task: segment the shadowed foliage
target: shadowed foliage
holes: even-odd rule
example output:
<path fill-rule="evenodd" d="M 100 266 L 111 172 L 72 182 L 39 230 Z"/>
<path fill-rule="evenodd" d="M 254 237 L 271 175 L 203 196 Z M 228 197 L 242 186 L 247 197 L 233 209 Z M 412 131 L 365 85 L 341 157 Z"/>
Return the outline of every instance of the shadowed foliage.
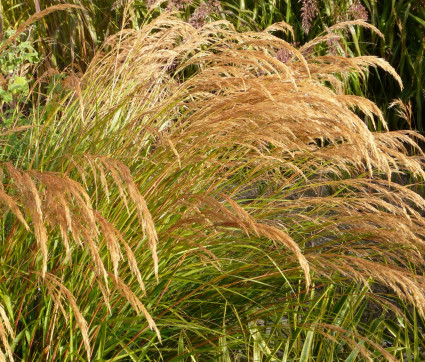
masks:
<path fill-rule="evenodd" d="M 396 360 L 419 351 L 418 322 L 425 312 L 424 252 L 425 220 L 421 213 L 425 201 L 415 190 L 416 180 L 424 178 L 423 155 L 415 143 L 421 136 L 411 131 L 371 131 L 375 122 L 387 125 L 376 105 L 364 98 L 345 94 L 343 78 L 353 73 L 365 75 L 369 67 L 380 67 L 400 80 L 391 65 L 376 57 L 314 56 L 272 35 L 277 29 L 290 30 L 288 24 L 276 24 L 262 32 L 237 33 L 228 21 L 213 22 L 198 29 L 166 13 L 138 30 L 124 30 L 108 38 L 83 75 L 69 74 L 51 88 L 41 107 L 31 114 L 31 127 L 2 134 L 1 184 L 0 197 L 3 209 L 1 244 L 0 331 L 4 355 L 16 360 L 225 360 Z M 287 50 L 291 57 L 284 63 L 276 59 L 281 48 Z M 359 25 L 372 27 L 359 20 L 336 26 Z M 327 42 L 328 34 L 310 43 Z M 10 141 L 17 131 L 22 143 Z"/>

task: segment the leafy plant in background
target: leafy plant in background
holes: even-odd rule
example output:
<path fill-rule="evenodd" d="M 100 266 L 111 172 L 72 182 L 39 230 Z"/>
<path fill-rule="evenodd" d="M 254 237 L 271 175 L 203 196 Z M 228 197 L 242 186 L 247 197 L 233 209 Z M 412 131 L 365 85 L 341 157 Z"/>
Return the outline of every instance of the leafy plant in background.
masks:
<path fill-rule="evenodd" d="M 406 173 L 423 178 L 423 155 L 407 156 L 406 143 L 417 149 L 418 134 L 409 131 L 373 132 L 373 124 L 387 125 L 378 107 L 365 98 L 345 94 L 344 77 L 355 72 L 365 75 L 370 67 L 381 66 L 401 81 L 387 62 L 371 57 L 322 56 L 312 52 L 303 57 L 305 50 L 333 38 L 332 32 L 352 23 L 341 25 L 299 49 L 269 33 L 293 30 L 282 23 L 261 32 L 237 33 L 229 22 L 208 23 L 200 28 L 165 14 L 137 29 L 126 29 L 108 38 L 82 75 L 53 76 L 59 90 L 50 92 L 33 108 L 32 127 L 21 133 L 28 147 L 9 142 L 10 132 L 2 132 L 0 201 L 2 206 L 1 233 L 0 336 L 3 345 L 2 356 L 24 360 L 222 360 L 390 360 L 423 355 L 417 321 L 424 316 L 424 218 L 421 213 L 425 200 L 411 189 L 415 185 L 400 185 L 395 180 Z M 283 48 L 293 55 L 284 63 L 276 58 Z"/>
<path fill-rule="evenodd" d="M 17 34 L 12 29 L 8 29 L 2 35 L 2 40 L 0 43 L 0 47 L 4 46 L 13 36 L 15 39 L 12 46 L 0 54 L 0 127 L 3 132 L 7 132 L 16 127 L 24 127 L 31 123 L 29 119 L 31 111 L 31 101 L 28 99 L 30 86 L 34 83 L 32 77 L 32 71 L 33 67 L 39 60 L 38 54 L 33 45 L 29 33 Z M 21 134 L 12 132 L 9 136 L 9 142 L 25 148 L 25 141 L 21 140 Z M 16 154 L 9 154 L 10 159 L 15 159 Z"/>
<path fill-rule="evenodd" d="M 3 52 L 0 56 L 0 110 L 2 117 L 2 121 L 3 125 L 9 126 L 12 119 L 10 116 L 24 101 L 29 91 L 29 80 L 27 76 L 29 66 L 39 61 L 38 54 L 31 43 L 28 39 L 24 39 L 22 35 L 16 39 L 13 47 L 9 48 L 7 52 Z M 10 37 L 16 32 L 11 29 L 4 31 L 3 38 L 3 42 L 0 42 L 0 47 Z"/>

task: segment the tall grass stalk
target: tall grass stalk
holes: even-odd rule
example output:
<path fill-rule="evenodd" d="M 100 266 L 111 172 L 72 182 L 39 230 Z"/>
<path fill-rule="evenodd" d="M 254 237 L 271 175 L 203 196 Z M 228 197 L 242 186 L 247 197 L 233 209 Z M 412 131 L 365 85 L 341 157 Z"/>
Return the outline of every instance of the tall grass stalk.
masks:
<path fill-rule="evenodd" d="M 345 94 L 343 78 L 353 72 L 364 76 L 372 65 L 397 75 L 385 61 L 374 57 L 304 56 L 303 51 L 270 34 L 278 25 L 264 32 L 237 33 L 226 20 L 196 28 L 169 15 L 163 15 L 137 30 L 126 29 L 107 39 L 82 77 L 72 73 L 53 87 L 32 114 L 32 127 L 2 133 L 0 201 L 3 209 L 1 242 L 0 327 L 2 354 L 12 360 L 234 360 L 356 360 L 397 360 L 417 349 L 418 332 L 412 316 L 424 316 L 425 284 L 423 259 L 425 220 L 421 213 L 425 200 L 408 186 L 396 182 L 408 172 L 418 179 L 424 177 L 423 155 L 415 144 L 420 135 L 409 131 L 372 132 L 366 124 L 386 124 L 379 109 L 367 99 Z M 285 64 L 276 59 L 282 47 L 293 55 Z M 18 131 L 21 143 L 11 141 Z M 326 41 L 326 35 L 312 42 Z"/>
<path fill-rule="evenodd" d="M 402 92 L 399 91 L 392 77 L 382 71 L 373 71 L 367 79 L 354 78 L 350 80 L 351 89 L 348 90 L 357 95 L 365 95 L 376 102 L 383 111 L 391 129 L 409 129 L 413 128 L 423 133 L 424 129 L 423 122 L 424 116 L 422 106 L 425 99 L 424 64 L 423 59 L 424 55 L 425 43 L 423 36 L 425 28 L 425 7 L 423 1 L 419 0 L 376 1 L 372 0 L 343 0 L 339 1 L 329 0 L 293 0 L 277 1 L 277 6 L 272 9 L 267 8 L 271 1 L 247 1 L 245 10 L 242 14 L 245 21 L 240 23 L 245 27 L 264 29 L 273 22 L 284 20 L 293 26 L 297 41 L 302 43 L 310 40 L 336 23 L 347 20 L 366 19 L 386 36 L 381 38 L 353 27 L 345 29 L 341 37 L 336 37 L 330 40 L 327 45 L 322 47 L 322 51 L 326 51 L 361 55 L 369 54 L 384 58 L 398 71 L 406 86 Z M 406 103 L 410 101 L 412 105 L 412 119 L 408 121 L 387 110 L 394 98 L 401 98 Z M 237 3 L 233 0 L 223 1 L 224 7 Z"/>

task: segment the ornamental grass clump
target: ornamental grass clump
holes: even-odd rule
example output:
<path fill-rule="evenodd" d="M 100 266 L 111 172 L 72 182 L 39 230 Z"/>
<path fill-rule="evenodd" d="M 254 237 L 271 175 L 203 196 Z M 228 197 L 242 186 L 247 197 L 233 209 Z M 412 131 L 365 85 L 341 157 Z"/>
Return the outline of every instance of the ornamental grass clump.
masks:
<path fill-rule="evenodd" d="M 272 35 L 275 30 L 291 31 L 287 24 L 277 24 L 263 32 L 237 33 L 226 20 L 208 24 L 198 29 L 166 13 L 137 30 L 125 30 L 107 39 L 82 77 L 72 74 L 55 84 L 32 114 L 32 127 L 19 131 L 22 143 L 10 142 L 10 132 L 3 133 L 1 200 L 4 213 L 2 220 L 0 310 L 2 353 L 12 360 L 223 360 L 380 360 L 396 360 L 421 349 L 418 327 L 425 313 L 424 245 L 425 220 L 421 213 L 425 200 L 414 191 L 415 181 L 424 178 L 423 155 L 417 145 L 418 134 L 406 131 L 373 131 L 374 125 L 387 126 L 378 107 L 365 98 L 345 94 L 344 78 L 353 73 L 365 75 L 370 67 L 381 67 L 399 79 L 387 62 L 374 57 L 315 56 L 314 47 L 331 36 L 332 29 L 300 50 Z M 294 56 L 283 64 L 276 56 L 284 48 Z M 358 19 L 354 25 L 371 26 Z M 395 181 L 410 178 L 410 184 Z"/>

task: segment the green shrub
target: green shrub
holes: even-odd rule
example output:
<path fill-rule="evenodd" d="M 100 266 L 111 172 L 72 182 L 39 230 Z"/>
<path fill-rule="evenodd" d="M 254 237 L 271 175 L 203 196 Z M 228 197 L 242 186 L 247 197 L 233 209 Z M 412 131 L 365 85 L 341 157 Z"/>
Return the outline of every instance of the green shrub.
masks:
<path fill-rule="evenodd" d="M 0 89 L 0 112 L 2 116 L 2 124 L 5 126 L 11 126 L 11 123 L 14 118 L 11 116 L 25 101 L 25 99 L 29 92 L 29 80 L 27 74 L 29 66 L 39 61 L 38 55 L 31 42 L 31 41 L 18 37 L 13 47 L 9 48 L 7 52 L 3 52 L 0 56 L 0 80 L 1 84 Z M 4 32 L 4 41 L 0 42 L 0 46 L 10 37 L 16 33 L 10 29 Z"/>

